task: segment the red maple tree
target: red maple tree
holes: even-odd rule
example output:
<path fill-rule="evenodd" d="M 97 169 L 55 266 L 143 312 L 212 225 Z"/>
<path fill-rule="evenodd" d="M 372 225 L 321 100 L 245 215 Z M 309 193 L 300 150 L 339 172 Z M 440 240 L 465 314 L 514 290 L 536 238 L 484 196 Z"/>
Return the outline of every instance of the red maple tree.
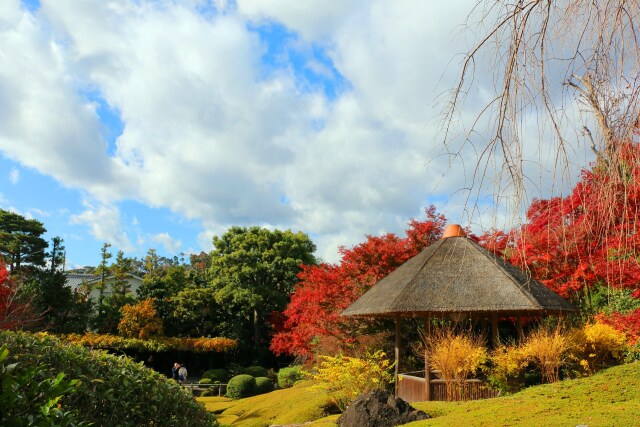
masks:
<path fill-rule="evenodd" d="M 546 200 L 534 200 L 527 213 L 528 222 L 513 237 L 508 256 L 512 263 L 531 269 L 533 276 L 565 298 L 578 298 L 583 294 L 588 295 L 590 288 L 597 283 L 615 288 L 637 289 L 640 278 L 640 223 L 637 219 L 640 211 L 640 148 L 634 143 L 618 144 L 616 162 L 600 160 L 592 165 L 591 169 L 582 171 L 581 179 L 568 197 L 558 197 Z"/>
<path fill-rule="evenodd" d="M 312 355 L 315 342 L 324 337 L 338 338 L 341 343 L 352 344 L 363 338 L 359 335 L 358 321 L 340 317 L 340 313 L 374 284 L 420 251 L 441 237 L 446 221 L 444 216 L 437 213 L 435 207 L 426 208 L 426 220 L 411 219 L 405 237 L 399 237 L 391 233 L 380 236 L 367 236 L 366 241 L 350 249 L 340 248 L 341 257 L 339 264 L 322 263 L 316 266 L 306 266 L 298 276 L 299 280 L 291 297 L 291 301 L 283 313 L 284 321 L 273 337 L 271 348 L 276 354 L 287 354 L 306 357 Z"/>
<path fill-rule="evenodd" d="M 36 321 L 36 317 L 31 309 L 31 305 L 18 299 L 18 288 L 16 284 L 10 276 L 3 261 L 0 259 L 0 330 L 13 330 L 21 328 Z"/>

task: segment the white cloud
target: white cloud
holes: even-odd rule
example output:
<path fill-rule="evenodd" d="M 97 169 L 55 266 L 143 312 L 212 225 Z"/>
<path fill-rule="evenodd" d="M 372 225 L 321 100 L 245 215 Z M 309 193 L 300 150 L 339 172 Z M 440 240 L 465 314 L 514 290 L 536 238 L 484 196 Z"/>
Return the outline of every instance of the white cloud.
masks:
<path fill-rule="evenodd" d="M 15 185 L 19 182 L 20 178 L 20 171 L 16 168 L 12 168 L 9 174 L 9 179 L 12 184 Z"/>
<path fill-rule="evenodd" d="M 123 228 L 119 209 L 115 206 L 99 205 L 95 205 L 90 202 L 84 201 L 85 211 L 79 214 L 70 216 L 70 222 L 73 224 L 83 224 L 89 227 L 91 235 L 98 241 L 109 243 L 126 253 L 135 251 L 136 249 L 132 244 L 126 232 Z"/>
<path fill-rule="evenodd" d="M 153 242 L 161 244 L 164 247 L 165 251 L 171 254 L 177 254 L 183 243 L 179 240 L 173 239 L 166 231 L 165 233 L 159 233 L 152 236 L 150 240 Z"/>
<path fill-rule="evenodd" d="M 50 39 L 46 31 L 46 24 L 26 11 L 21 10 L 19 1 L 4 2 L 0 14 L 0 91 L 3 95 L 0 101 L 0 149 L 10 158 L 45 174 L 51 175 L 66 185 L 89 189 L 97 195 L 102 193 L 109 187 L 117 187 L 121 192 L 125 187 L 114 183 L 126 184 L 125 179 L 114 163 L 106 156 L 106 144 L 99 132 L 100 127 L 94 106 L 79 95 L 77 83 L 69 67 L 67 53 L 64 46 Z"/>
<path fill-rule="evenodd" d="M 307 0 L 303 2 L 292 0 L 237 0 L 238 10 L 249 18 L 259 22 L 263 21 L 276 20 L 288 27 L 299 32 L 305 39 L 320 41 L 330 39 L 337 26 L 359 9 L 367 9 L 367 3 L 355 0 Z"/>
<path fill-rule="evenodd" d="M 42 8 L 34 15 L 20 9 L 20 1 L 11 0 L 0 7 L 0 150 L 12 159 L 89 194 L 95 204 L 86 204 L 84 212 L 73 217 L 73 222 L 88 225 L 93 236 L 129 251 L 133 248 L 116 203 L 132 199 L 151 207 L 166 207 L 179 215 L 202 222 L 204 230 L 197 238 L 204 251 L 211 248 L 211 236 L 221 234 L 231 225 L 262 225 L 305 230 L 313 235 L 323 259 L 336 260 L 338 243 L 349 246 L 378 231 L 403 231 L 410 216 L 418 216 L 430 196 L 449 197 L 467 185 L 475 154 L 469 150 L 461 153 L 466 171 L 457 159 L 452 172 L 434 124 L 440 110 L 433 100 L 457 78 L 455 55 L 465 50 L 465 40 L 454 37 L 474 1 L 441 3 L 381 0 L 368 2 L 356 1 L 238 0 L 236 9 L 221 1 L 224 13 L 204 17 L 195 10 L 199 2 L 87 0 L 41 0 Z M 290 65 L 265 75 L 260 61 L 267 48 L 247 22 L 277 21 L 301 35 L 300 46 L 321 46 L 351 89 L 331 101 L 320 91 L 300 83 Z M 97 112 L 98 105 L 84 95 L 88 92 L 99 94 L 120 117 L 125 129 L 109 150 Z M 329 67 L 309 57 L 304 66 L 320 77 L 332 78 Z M 161 233 L 150 239 L 178 251 L 180 241 Z M 456 195 L 448 206 L 461 211 L 464 198 Z M 129 221 L 135 229 L 146 221 L 134 217 Z"/>
<path fill-rule="evenodd" d="M 48 212 L 37 208 L 31 208 L 28 213 L 27 215 L 31 218 L 46 218 L 51 216 L 51 213 Z"/>

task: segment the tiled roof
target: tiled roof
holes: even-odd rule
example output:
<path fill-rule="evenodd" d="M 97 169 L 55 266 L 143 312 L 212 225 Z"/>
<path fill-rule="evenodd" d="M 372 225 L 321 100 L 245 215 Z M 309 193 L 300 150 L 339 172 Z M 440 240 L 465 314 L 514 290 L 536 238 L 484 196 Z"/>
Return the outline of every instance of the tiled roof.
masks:
<path fill-rule="evenodd" d="M 98 279 L 98 277 L 94 275 L 90 274 L 67 274 L 66 285 L 71 287 L 72 290 L 77 290 L 79 286 L 83 283 L 90 282 L 94 280 Z"/>

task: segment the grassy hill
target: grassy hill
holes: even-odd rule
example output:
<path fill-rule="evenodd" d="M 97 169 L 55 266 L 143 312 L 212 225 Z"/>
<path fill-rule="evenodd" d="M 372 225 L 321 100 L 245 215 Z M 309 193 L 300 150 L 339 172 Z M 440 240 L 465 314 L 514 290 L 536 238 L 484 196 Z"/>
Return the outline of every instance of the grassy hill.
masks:
<path fill-rule="evenodd" d="M 206 409 L 215 413 L 218 421 L 222 425 L 232 425 L 236 427 L 265 427 L 280 424 L 304 423 L 308 421 L 317 420 L 326 416 L 330 405 L 326 393 L 321 390 L 314 389 L 312 381 L 303 381 L 288 389 L 278 390 L 265 394 L 243 399 L 233 400 L 222 397 L 204 397 L 197 399 L 204 404 Z"/>
<path fill-rule="evenodd" d="M 476 426 L 567 426 L 586 425 L 590 427 L 601 426 L 640 426 L 640 362 L 608 369 L 588 378 L 564 381 L 554 384 L 532 387 L 514 395 L 489 400 L 466 402 L 423 402 L 412 405 L 432 415 L 434 419 L 412 423 L 406 426 L 451 426 L 455 425 Z M 240 427 L 264 427 L 275 424 L 302 423 L 315 420 L 311 427 L 334 427 L 337 416 L 327 416 L 328 400 L 325 393 L 312 389 L 312 382 L 303 382 L 290 389 L 276 391 L 264 395 L 233 401 L 222 398 L 204 398 L 200 399 L 210 411 L 216 412 L 220 423 Z"/>
<path fill-rule="evenodd" d="M 591 377 L 532 387 L 513 395 L 489 400 L 456 403 L 428 402 L 413 404 L 434 417 L 430 420 L 408 424 L 407 426 L 449 426 L 456 425 L 479 426 L 540 426 L 544 425 L 565 426 L 587 425 L 591 427 L 600 426 L 640 426 L 640 362 L 616 367 L 598 373 Z"/>

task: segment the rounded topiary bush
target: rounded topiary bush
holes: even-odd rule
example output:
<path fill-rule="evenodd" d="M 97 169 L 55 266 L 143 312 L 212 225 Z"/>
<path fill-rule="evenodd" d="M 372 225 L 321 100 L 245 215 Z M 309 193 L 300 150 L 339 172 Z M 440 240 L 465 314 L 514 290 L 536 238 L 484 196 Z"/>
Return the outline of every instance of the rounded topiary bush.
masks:
<path fill-rule="evenodd" d="M 300 366 L 293 366 L 280 369 L 277 375 L 278 386 L 281 388 L 286 388 L 291 387 L 298 381 L 304 379 L 304 374 L 303 374 Z"/>
<path fill-rule="evenodd" d="M 245 374 L 253 376 L 254 378 L 261 377 L 267 377 L 268 375 L 268 371 L 264 368 L 260 366 L 250 366 L 248 367 L 243 369 L 242 373 Z"/>
<path fill-rule="evenodd" d="M 73 393 L 64 394 L 58 403 L 62 409 L 76 414 L 78 421 L 90 422 L 95 425 L 140 426 L 158 425 L 167 426 L 184 426 L 187 419 L 190 426 L 207 426 L 216 425 L 215 417 L 196 401 L 190 393 L 175 382 L 152 370 L 147 368 L 127 357 L 110 355 L 103 351 L 95 351 L 79 346 L 61 342 L 57 338 L 39 334 L 36 335 L 6 331 L 0 333 L 0 346 L 6 345 L 9 351 L 6 363 L 18 363 L 24 367 L 40 367 L 41 375 L 48 375 L 52 378 L 63 372 L 66 380 L 81 380 L 75 385 Z"/>
<path fill-rule="evenodd" d="M 241 374 L 234 377 L 230 379 L 227 388 L 227 397 L 234 399 L 237 399 L 251 396 L 255 394 L 256 384 L 255 378 L 253 376 L 245 374 Z"/>
<path fill-rule="evenodd" d="M 274 383 L 273 382 L 270 378 L 266 377 L 259 377 L 255 378 L 256 385 L 255 394 L 262 394 L 267 393 L 273 391 L 274 387 Z"/>
<path fill-rule="evenodd" d="M 202 378 L 197 382 L 200 384 L 210 384 L 214 382 L 209 378 Z"/>
<path fill-rule="evenodd" d="M 216 369 L 211 369 L 203 373 L 203 378 L 208 378 L 212 380 L 213 382 L 218 381 L 222 383 L 224 383 L 229 380 L 230 376 L 228 371 L 224 369 L 220 368 Z"/>

